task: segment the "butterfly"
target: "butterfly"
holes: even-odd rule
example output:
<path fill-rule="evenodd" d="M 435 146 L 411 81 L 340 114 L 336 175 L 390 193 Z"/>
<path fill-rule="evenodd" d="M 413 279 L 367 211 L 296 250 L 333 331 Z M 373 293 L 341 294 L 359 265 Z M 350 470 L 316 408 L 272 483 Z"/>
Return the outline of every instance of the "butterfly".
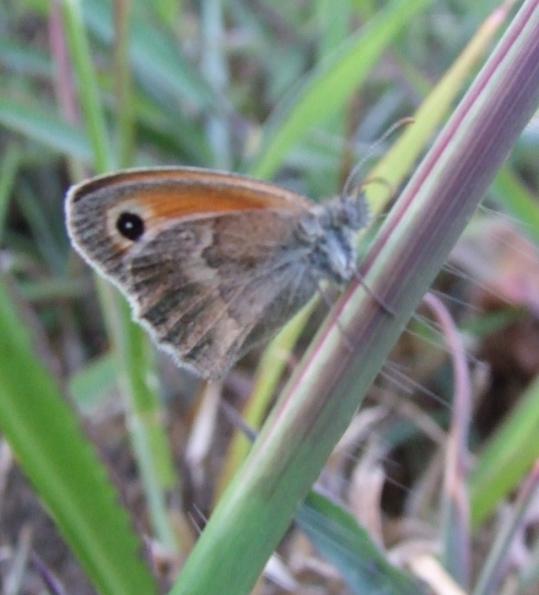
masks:
<path fill-rule="evenodd" d="M 177 362 L 207 379 L 221 379 L 242 356 L 256 345 L 270 338 L 310 299 L 324 279 L 342 286 L 356 275 L 355 233 L 369 223 L 368 209 L 362 192 L 341 196 L 319 204 L 282 187 L 243 176 L 212 170 L 182 167 L 163 167 L 123 171 L 90 179 L 72 187 L 66 196 L 66 217 L 68 232 L 73 245 L 89 264 L 113 283 L 127 296 L 136 317 L 148 331 L 158 346 L 173 354 Z"/>

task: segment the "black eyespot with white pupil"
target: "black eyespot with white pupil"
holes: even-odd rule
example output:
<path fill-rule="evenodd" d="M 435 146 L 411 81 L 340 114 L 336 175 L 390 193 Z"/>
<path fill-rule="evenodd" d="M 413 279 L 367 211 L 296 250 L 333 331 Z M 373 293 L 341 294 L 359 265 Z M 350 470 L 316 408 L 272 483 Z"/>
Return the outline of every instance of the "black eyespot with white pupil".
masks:
<path fill-rule="evenodd" d="M 121 235 L 129 240 L 134 241 L 138 240 L 143 234 L 145 230 L 144 221 L 138 214 L 130 212 L 122 212 L 118 217 L 116 224 L 117 229 Z"/>

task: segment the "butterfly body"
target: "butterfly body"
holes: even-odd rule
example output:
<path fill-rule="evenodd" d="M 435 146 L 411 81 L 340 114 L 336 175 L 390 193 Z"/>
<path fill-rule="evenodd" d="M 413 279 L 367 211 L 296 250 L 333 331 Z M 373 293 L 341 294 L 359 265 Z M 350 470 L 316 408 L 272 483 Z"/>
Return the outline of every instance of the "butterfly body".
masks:
<path fill-rule="evenodd" d="M 340 284 L 348 281 L 355 273 L 354 233 L 367 221 L 366 206 L 361 198 L 334 199 L 322 205 L 315 205 L 302 196 L 279 187 L 236 175 L 192 168 L 163 168 L 130 171 L 99 177 L 73 187 L 68 193 L 66 205 L 68 228 L 73 244 L 88 262 L 117 285 L 130 300 L 136 316 L 148 329 L 158 344 L 175 356 L 180 364 L 190 367 L 205 378 L 221 378 L 238 359 L 256 344 L 270 337 L 311 298 L 323 278 Z"/>

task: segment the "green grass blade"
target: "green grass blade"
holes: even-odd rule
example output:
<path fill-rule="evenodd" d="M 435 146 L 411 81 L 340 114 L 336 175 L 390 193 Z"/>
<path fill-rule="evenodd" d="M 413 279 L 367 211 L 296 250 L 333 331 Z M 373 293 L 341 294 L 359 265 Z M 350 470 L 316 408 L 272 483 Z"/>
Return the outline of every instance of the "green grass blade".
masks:
<path fill-rule="evenodd" d="M 302 506 L 295 520 L 307 534 L 313 543 L 329 562 L 339 570 L 351 592 L 356 595 L 386 595 L 390 593 L 396 595 L 419 595 L 424 592 L 418 583 L 402 571 L 391 564 L 379 548 L 374 544 L 367 531 L 359 526 L 353 515 L 325 497 L 312 491 Z"/>
<path fill-rule="evenodd" d="M 150 511 L 152 525 L 159 539 L 172 550 L 176 549 L 176 538 L 167 514 L 164 489 L 170 487 L 175 478 L 164 431 L 160 423 L 160 405 L 157 394 L 151 387 L 152 365 L 148 340 L 141 328 L 131 320 L 131 310 L 123 297 L 100 278 L 98 288 L 101 294 L 109 334 L 120 357 L 120 376 L 124 390 L 130 425 L 130 436 L 140 471 Z M 74 69 L 79 80 L 82 109 L 88 135 L 91 140 L 96 171 L 100 173 L 112 168 L 112 163 L 105 123 L 105 118 L 99 97 L 98 89 L 86 34 L 82 21 L 77 0 L 65 0 L 64 5 L 65 28 L 69 39 Z"/>
<path fill-rule="evenodd" d="M 522 396 L 519 404 L 497 431 L 479 456 L 470 480 L 471 517 L 472 525 L 476 528 L 490 516 L 497 505 L 515 489 L 526 475 L 539 455 L 539 377 L 532 384 Z"/>
<path fill-rule="evenodd" d="M 266 416 L 280 379 L 288 364 L 287 354 L 291 353 L 295 344 L 302 332 L 307 321 L 311 314 L 316 302 L 312 299 L 310 304 L 303 308 L 274 339 L 266 350 L 259 365 L 250 398 L 246 400 L 246 405 L 242 412 L 242 417 L 250 428 L 258 430 Z M 231 441 L 225 459 L 216 495 L 217 499 L 246 457 L 252 445 L 251 441 L 242 432 L 238 430 Z"/>
<path fill-rule="evenodd" d="M 178 547 L 176 536 L 167 513 L 165 490 L 177 485 L 166 433 L 162 424 L 161 405 L 156 392 L 153 388 L 153 359 L 150 344 L 142 328 L 132 321 L 131 308 L 118 292 L 101 282 L 98 287 L 109 333 L 118 357 L 120 386 L 124 395 L 127 412 L 131 444 L 136 458 L 150 513 L 150 519 L 157 538 L 172 551 L 176 551 Z"/>
<path fill-rule="evenodd" d="M 18 462 L 35 487 L 58 526 L 100 593 L 111 595 L 156 594 L 156 586 L 142 559 L 142 546 L 134 533 L 126 511 L 119 504 L 120 500 L 90 443 L 84 436 L 72 411 L 67 405 L 50 375 L 33 352 L 30 338 L 25 331 L 25 326 L 13 308 L 3 286 L 0 286 L 0 406 L 0 427 L 16 454 Z"/>
<path fill-rule="evenodd" d="M 182 99 L 199 108 L 218 107 L 216 100 L 210 87 L 183 55 L 178 46 L 170 36 L 162 30 L 152 26 L 151 22 L 141 20 L 134 11 L 129 42 L 129 54 L 136 77 L 155 93 L 156 97 L 163 96 L 173 100 Z M 90 30 L 105 44 L 112 45 L 114 38 L 111 4 L 102 0 L 87 0 L 83 2 L 85 22 Z"/>
<path fill-rule="evenodd" d="M 510 514 L 504 519 L 492 545 L 484 565 L 481 571 L 472 595 L 488 595 L 501 591 L 503 570 L 513 556 L 511 546 L 518 547 L 515 537 L 526 525 L 525 517 L 533 515 L 539 486 L 539 457 L 535 462 L 530 473 L 523 483 L 519 490 Z"/>
<path fill-rule="evenodd" d="M 318 65 L 297 91 L 279 108 L 275 111 L 267 125 L 267 132 L 261 151 L 248 168 L 251 175 L 262 178 L 269 178 L 276 172 L 292 149 L 311 131 L 333 114 L 341 110 L 352 94 L 365 79 L 384 50 L 407 22 L 413 18 L 417 12 L 428 4 L 431 0 L 394 0 L 357 34 L 344 42 Z"/>
<path fill-rule="evenodd" d="M 117 118 L 116 141 L 118 157 L 117 161 L 120 168 L 128 167 L 132 164 L 135 153 L 135 132 L 134 103 L 131 72 L 128 58 L 129 46 L 129 36 L 131 20 L 132 4 L 131 0 L 121 0 L 115 3 L 115 24 L 116 38 L 114 50 L 114 55 L 116 87 L 116 110 Z"/>
<path fill-rule="evenodd" d="M 91 149 L 82 132 L 55 115 L 56 110 L 52 106 L 46 107 L 41 103 L 39 106 L 26 103 L 22 105 L 12 100 L 0 99 L 0 124 L 7 128 L 45 145 L 51 150 L 67 154 L 86 162 L 91 161 Z"/>
<path fill-rule="evenodd" d="M 99 92 L 91 60 L 91 55 L 88 40 L 82 25 L 82 20 L 79 0 L 63 0 L 63 13 L 65 30 L 69 43 L 71 56 L 78 79 L 80 94 L 80 99 L 83 109 L 87 134 L 92 147 L 95 169 L 99 174 L 112 168 L 112 156 L 107 131 L 107 126 L 99 97 Z"/>
<path fill-rule="evenodd" d="M 522 230 L 539 246 L 539 207 L 536 199 L 525 186 L 511 170 L 509 166 L 505 166 L 499 173 L 496 178 L 493 188 L 493 193 L 497 200 L 509 214 L 518 220 L 523 222 Z"/>
<path fill-rule="evenodd" d="M 414 122 L 409 125 L 381 162 L 368 174 L 374 178 L 380 178 L 386 181 L 392 188 L 396 188 L 401 184 L 426 145 L 442 122 L 475 68 L 486 52 L 510 12 L 509 5 L 497 8 L 484 22 L 453 64 L 424 100 L 414 116 Z M 371 184 L 366 191 L 370 202 L 376 205 L 374 211 L 378 212 L 378 206 L 386 204 L 388 193 L 387 188 L 377 184 Z"/>
<path fill-rule="evenodd" d="M 201 34 L 204 39 L 203 46 L 203 53 L 201 57 L 201 68 L 206 78 L 211 84 L 216 96 L 226 97 L 229 80 L 228 66 L 225 51 L 225 36 L 222 0 L 206 0 L 201 6 Z M 211 166 L 221 169 L 230 169 L 232 162 L 231 142 L 229 124 L 221 110 L 217 110 L 207 115 L 206 126 L 206 136 L 212 149 L 213 155 Z"/>

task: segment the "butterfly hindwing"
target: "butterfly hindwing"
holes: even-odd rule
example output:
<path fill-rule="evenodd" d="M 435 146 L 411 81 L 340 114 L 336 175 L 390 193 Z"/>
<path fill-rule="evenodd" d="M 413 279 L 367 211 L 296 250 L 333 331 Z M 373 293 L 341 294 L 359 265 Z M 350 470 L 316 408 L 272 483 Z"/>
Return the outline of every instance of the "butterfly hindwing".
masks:
<path fill-rule="evenodd" d="M 207 220 L 172 223 L 139 246 L 127 264 L 128 275 L 124 290 L 130 297 L 137 316 L 151 331 L 155 339 L 182 362 L 195 368 L 200 374 L 210 377 L 221 377 L 236 360 L 256 342 L 273 334 L 313 293 L 315 286 L 306 274 L 306 248 L 295 241 L 293 236 L 297 223 L 297 215 L 286 212 L 265 211 L 260 213 L 226 214 Z M 246 228 L 256 233 L 242 233 Z"/>

